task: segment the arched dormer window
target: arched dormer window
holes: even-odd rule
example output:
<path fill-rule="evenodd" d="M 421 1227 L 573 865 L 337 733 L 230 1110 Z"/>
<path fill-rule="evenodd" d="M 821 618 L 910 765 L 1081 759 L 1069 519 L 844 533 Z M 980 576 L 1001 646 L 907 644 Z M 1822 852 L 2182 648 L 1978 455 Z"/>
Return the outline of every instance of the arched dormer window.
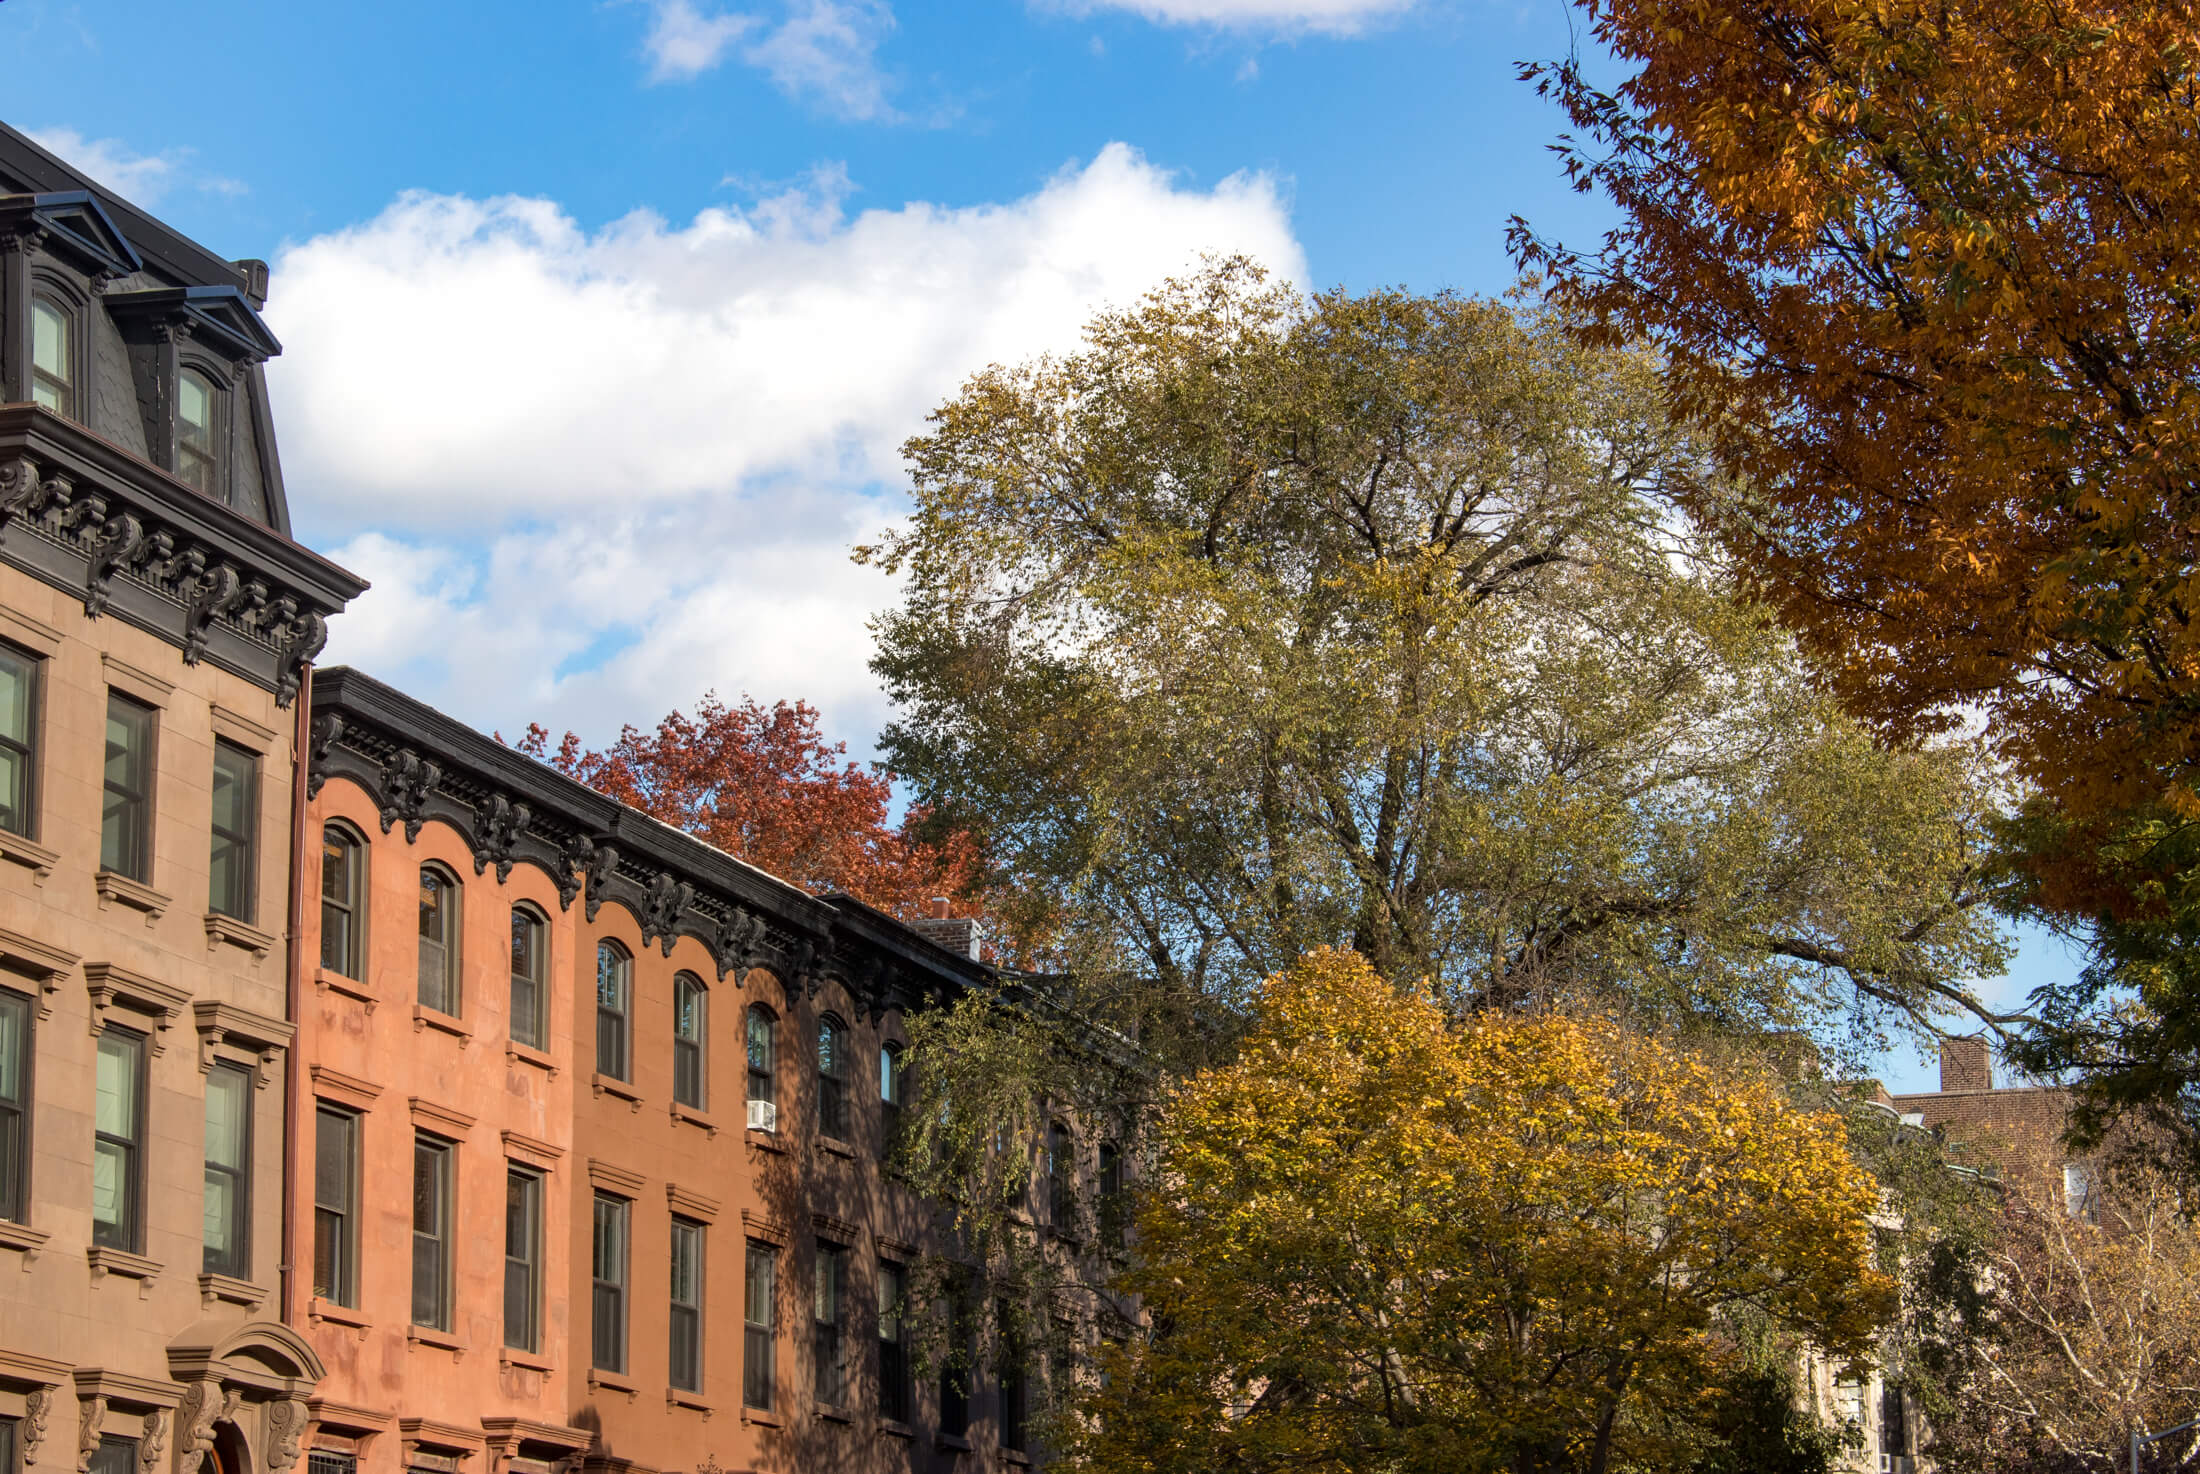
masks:
<path fill-rule="evenodd" d="M 706 1108 L 707 1061 L 706 1046 L 708 997 L 705 985 L 695 974 L 682 971 L 674 979 L 674 1103 L 699 1111 Z"/>
<path fill-rule="evenodd" d="M 547 922 L 533 907 L 523 903 L 512 907 L 510 929 L 510 1032 L 513 1042 L 539 1050 L 547 1046 Z"/>
<path fill-rule="evenodd" d="M 422 865 L 419 874 L 418 971 L 417 1004 L 454 1017 L 461 1012 L 459 961 L 459 883 L 451 873 L 439 865 Z"/>
<path fill-rule="evenodd" d="M 837 1140 L 845 1140 L 847 1135 L 847 1028 L 837 1017 L 826 1015 L 820 1020 L 818 1036 L 818 1129 L 824 1136 Z"/>
<path fill-rule="evenodd" d="M 175 475 L 206 495 L 223 498 L 224 494 L 220 473 L 220 413 L 224 402 L 211 377 L 196 368 L 184 367 L 178 373 L 175 419 Z"/>
<path fill-rule="evenodd" d="M 629 954 L 615 941 L 603 940 L 598 947 L 596 1073 L 622 1082 L 630 1079 L 629 1019 L 632 987 L 632 963 Z"/>
<path fill-rule="evenodd" d="M 346 825 L 332 821 L 324 826 L 321 884 L 322 903 L 320 967 L 352 980 L 364 980 L 365 894 L 367 851 L 364 842 Z"/>
<path fill-rule="evenodd" d="M 75 339 L 75 315 L 61 298 L 49 292 L 37 292 L 32 301 L 31 400 L 59 415 L 78 419 L 78 369 Z"/>
<path fill-rule="evenodd" d="M 751 1005 L 745 1020 L 745 1039 L 747 1062 L 747 1125 L 749 1129 L 769 1132 L 776 1131 L 776 1020 L 769 1010 L 760 1005 Z"/>

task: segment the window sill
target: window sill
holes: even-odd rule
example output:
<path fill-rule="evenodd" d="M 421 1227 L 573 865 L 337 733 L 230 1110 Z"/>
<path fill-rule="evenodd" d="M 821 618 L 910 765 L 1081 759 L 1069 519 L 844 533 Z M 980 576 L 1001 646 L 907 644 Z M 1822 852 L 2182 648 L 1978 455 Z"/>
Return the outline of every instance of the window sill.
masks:
<path fill-rule="evenodd" d="M 413 1009 L 413 1020 L 416 1033 L 430 1027 L 465 1042 L 471 1039 L 472 1031 L 457 1017 L 423 1005 L 416 1004 Z"/>
<path fill-rule="evenodd" d="M 1030 1467 L 1033 1461 L 1027 1452 L 1002 1447 L 998 1452 L 1001 1463 L 1013 1467 Z"/>
<path fill-rule="evenodd" d="M 50 1238 L 49 1233 L 23 1224 L 7 1220 L 0 1220 L 0 1247 L 17 1250 L 23 1255 L 22 1266 L 28 1272 Z"/>
<path fill-rule="evenodd" d="M 152 927 L 170 906 L 172 898 L 144 883 L 112 871 L 100 870 L 95 875 L 95 889 L 100 899 L 100 907 L 103 911 L 117 902 L 146 913 L 146 926 Z"/>
<path fill-rule="evenodd" d="M 264 961 L 274 947 L 276 939 L 273 935 L 225 913 L 210 910 L 203 916 L 209 951 L 214 951 L 225 943 L 251 953 L 255 962 Z"/>
<path fill-rule="evenodd" d="M 598 1072 L 592 1075 L 591 1082 L 592 1093 L 599 1098 L 608 1095 L 628 1102 L 632 1110 L 638 1112 L 642 1097 L 631 1083 Z"/>
<path fill-rule="evenodd" d="M 307 1311 L 309 1322 L 317 1325 L 323 1322 L 354 1331 L 358 1340 L 364 1342 L 373 1324 L 354 1308 L 336 1305 L 317 1296 L 310 1299 Z"/>
<path fill-rule="evenodd" d="M 364 1004 L 366 1011 L 371 1013 L 379 1000 L 376 994 L 368 984 L 327 968 L 322 967 L 315 969 L 314 978 L 315 989 L 321 992 L 334 991 Z"/>
<path fill-rule="evenodd" d="M 954 1452 L 969 1452 L 974 1448 L 968 1437 L 944 1432 L 936 1435 L 934 1442 L 937 1449 Z"/>
<path fill-rule="evenodd" d="M 560 1067 L 555 1059 L 545 1052 L 512 1040 L 507 1040 L 505 1051 L 508 1062 L 525 1064 L 545 1071 L 549 1078 L 554 1079 L 558 1076 Z"/>
<path fill-rule="evenodd" d="M 592 1390 L 603 1390 L 624 1393 L 631 1402 L 637 1395 L 636 1386 L 622 1375 L 605 1371 L 601 1369 L 591 1368 L 587 1378 L 587 1385 Z"/>
<path fill-rule="evenodd" d="M 742 1411 L 742 1422 L 775 1429 L 784 1428 L 784 1419 L 775 1412 L 750 1406 L 744 1404 Z"/>
<path fill-rule="evenodd" d="M 906 1423 L 881 1417 L 878 1423 L 878 1430 L 881 1436 L 908 1441 L 915 1438 L 915 1429 Z"/>
<path fill-rule="evenodd" d="M 718 1129 L 714 1121 L 702 1111 L 674 1102 L 670 1108 L 670 1118 L 675 1123 L 685 1123 L 703 1129 L 709 1138 L 715 1138 Z"/>
<path fill-rule="evenodd" d="M 749 1147 L 778 1154 L 784 1154 L 788 1149 L 775 1132 L 767 1132 L 751 1128 L 746 1133 L 746 1140 Z"/>
<path fill-rule="evenodd" d="M 550 1360 L 539 1354 L 514 1348 L 506 1347 L 500 1353 L 500 1364 L 507 1368 L 519 1368 L 545 1374 L 554 1374 L 556 1367 Z"/>
<path fill-rule="evenodd" d="M 846 1408 L 827 1404 L 816 1404 L 813 1410 L 815 1419 L 847 1425 L 853 1423 L 853 1413 Z"/>
<path fill-rule="evenodd" d="M 94 1245 L 86 1250 L 87 1260 L 95 1282 L 110 1275 L 137 1280 L 141 1300 L 149 1297 L 152 1285 L 163 1267 L 159 1262 L 142 1255 L 111 1247 Z"/>
<path fill-rule="evenodd" d="M 436 1328 L 412 1324 L 407 1328 L 407 1340 L 409 1344 L 427 1346 L 453 1353 L 455 1359 L 463 1358 L 466 1348 L 463 1342 L 450 1333 Z"/>
<path fill-rule="evenodd" d="M 0 830 L 0 859 L 24 866 L 32 871 L 34 883 L 42 886 L 58 862 L 60 855 L 21 836 Z"/>
<path fill-rule="evenodd" d="M 257 1310 L 267 1297 L 267 1290 L 251 1281 L 220 1273 L 204 1272 L 197 1277 L 203 1308 L 212 1308 L 220 1301 L 244 1307 L 248 1310 Z"/>
<path fill-rule="evenodd" d="M 717 1409 L 715 1403 L 698 1392 L 668 1387 L 665 1396 L 666 1406 L 699 1411 L 707 1421 Z"/>
<path fill-rule="evenodd" d="M 816 1139 L 816 1147 L 821 1152 L 839 1157 L 846 1160 L 854 1160 L 857 1154 L 854 1148 L 848 1144 L 833 1138 L 821 1136 Z"/>

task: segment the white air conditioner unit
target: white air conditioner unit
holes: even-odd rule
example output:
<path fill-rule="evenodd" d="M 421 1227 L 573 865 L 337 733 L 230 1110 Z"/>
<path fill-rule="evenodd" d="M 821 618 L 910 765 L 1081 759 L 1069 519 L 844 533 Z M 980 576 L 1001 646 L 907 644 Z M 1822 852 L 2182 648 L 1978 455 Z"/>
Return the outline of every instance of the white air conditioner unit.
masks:
<path fill-rule="evenodd" d="M 776 1102 L 752 1099 L 747 1102 L 747 1127 L 752 1130 L 771 1132 L 776 1131 Z"/>

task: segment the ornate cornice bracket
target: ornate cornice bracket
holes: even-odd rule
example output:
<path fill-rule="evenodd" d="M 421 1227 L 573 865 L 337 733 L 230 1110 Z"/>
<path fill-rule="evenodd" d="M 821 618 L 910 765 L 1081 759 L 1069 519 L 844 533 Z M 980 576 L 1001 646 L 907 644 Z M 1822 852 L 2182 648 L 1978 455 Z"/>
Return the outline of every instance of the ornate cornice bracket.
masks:
<path fill-rule="evenodd" d="M 497 794 L 492 797 L 480 820 L 474 846 L 474 869 L 478 876 L 494 863 L 499 884 L 506 882 L 515 863 L 513 847 L 518 838 L 526 832 L 532 817 L 530 806 Z"/>
<path fill-rule="evenodd" d="M 678 923 L 694 899 L 693 885 L 683 881 L 677 881 L 668 873 L 660 872 L 651 882 L 645 895 L 642 911 L 642 934 L 645 945 L 652 940 L 657 941 L 664 956 L 670 957 L 676 940 Z"/>
<path fill-rule="evenodd" d="M 382 769 L 382 799 L 378 814 L 382 830 L 386 835 L 400 819 L 404 822 L 407 843 L 416 842 L 425 820 L 424 808 L 427 798 L 441 785 L 442 773 L 437 763 L 422 760 L 410 747 L 393 753 Z"/>

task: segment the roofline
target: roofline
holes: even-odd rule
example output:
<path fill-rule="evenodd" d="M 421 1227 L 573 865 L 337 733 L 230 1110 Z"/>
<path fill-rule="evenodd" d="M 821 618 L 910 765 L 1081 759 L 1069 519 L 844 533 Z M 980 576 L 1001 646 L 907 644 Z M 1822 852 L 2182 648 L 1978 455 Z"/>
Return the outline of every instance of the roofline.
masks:
<path fill-rule="evenodd" d="M 135 249 L 151 264 L 186 283 L 232 285 L 243 291 L 252 286 L 244 269 L 176 231 L 100 182 L 89 177 L 10 125 L 0 121 L 0 158 L 11 170 L 24 174 L 39 193 L 85 190 L 95 195 L 116 221 Z"/>

